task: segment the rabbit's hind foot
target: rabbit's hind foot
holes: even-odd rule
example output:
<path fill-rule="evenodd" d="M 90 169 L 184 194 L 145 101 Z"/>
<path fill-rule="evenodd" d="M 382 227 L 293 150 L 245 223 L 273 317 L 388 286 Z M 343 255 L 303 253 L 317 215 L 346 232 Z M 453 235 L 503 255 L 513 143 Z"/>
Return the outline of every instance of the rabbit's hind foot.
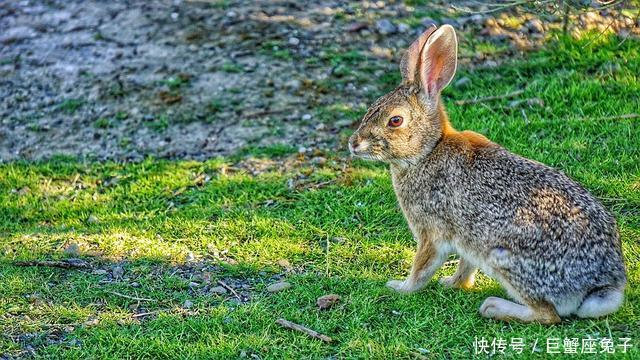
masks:
<path fill-rule="evenodd" d="M 506 321 L 537 322 L 543 324 L 552 324 L 560 322 L 560 318 L 552 305 L 547 303 L 538 303 L 534 305 L 522 305 L 497 297 L 488 297 L 483 303 L 480 308 L 480 314 L 484 317 L 499 320 Z"/>

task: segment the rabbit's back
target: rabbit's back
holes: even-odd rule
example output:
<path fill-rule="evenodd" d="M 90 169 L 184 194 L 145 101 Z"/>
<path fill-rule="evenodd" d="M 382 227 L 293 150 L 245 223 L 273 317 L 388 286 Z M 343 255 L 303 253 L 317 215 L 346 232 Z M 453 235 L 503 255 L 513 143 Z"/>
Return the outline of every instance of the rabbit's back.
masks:
<path fill-rule="evenodd" d="M 460 144 L 456 141 L 442 141 L 424 161 L 409 174 L 394 170 L 394 185 L 402 206 L 410 222 L 424 223 L 425 228 L 436 224 L 446 227 L 442 232 L 448 234 L 454 248 L 476 259 L 479 267 L 514 284 L 521 284 L 527 296 L 533 299 L 544 299 L 555 303 L 574 294 L 580 298 L 601 287 L 624 285 L 625 277 L 619 238 L 614 219 L 595 198 L 579 185 L 562 173 L 540 163 L 520 157 L 493 143 Z"/>

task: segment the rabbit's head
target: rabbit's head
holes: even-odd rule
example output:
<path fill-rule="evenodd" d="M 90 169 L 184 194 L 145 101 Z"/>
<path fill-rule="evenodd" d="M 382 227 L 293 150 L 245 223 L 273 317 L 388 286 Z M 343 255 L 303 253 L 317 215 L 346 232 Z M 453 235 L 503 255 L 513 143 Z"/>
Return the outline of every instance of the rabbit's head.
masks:
<path fill-rule="evenodd" d="M 402 58 L 400 66 L 403 81 L 396 89 L 380 98 L 369 108 L 359 127 L 349 140 L 349 147 L 352 154 L 364 158 L 394 163 L 411 163 L 422 155 L 431 152 L 449 126 L 441 104 L 440 92 L 452 79 L 455 73 L 457 64 L 457 41 L 454 29 L 449 24 L 438 28 L 432 27 L 426 31 L 411 45 Z"/>

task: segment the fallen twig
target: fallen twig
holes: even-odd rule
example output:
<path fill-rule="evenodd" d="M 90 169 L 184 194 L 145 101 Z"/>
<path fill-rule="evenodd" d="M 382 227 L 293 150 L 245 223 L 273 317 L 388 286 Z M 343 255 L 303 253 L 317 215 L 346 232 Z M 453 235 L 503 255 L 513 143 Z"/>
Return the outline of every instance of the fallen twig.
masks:
<path fill-rule="evenodd" d="M 324 182 L 308 184 L 303 186 L 304 189 L 318 189 L 326 186 L 331 184 L 335 182 L 335 180 L 329 180 Z"/>
<path fill-rule="evenodd" d="M 321 340 L 327 343 L 334 341 L 329 337 L 319 333 L 315 331 L 298 324 L 289 321 L 284 319 L 279 319 L 275 322 L 285 328 L 301 332 L 313 338 Z"/>
<path fill-rule="evenodd" d="M 128 299 L 139 301 L 148 301 L 155 302 L 158 300 L 153 299 L 136 297 L 123 294 L 113 291 L 105 291 L 108 293 L 122 297 Z"/>
<path fill-rule="evenodd" d="M 85 261 L 78 259 L 68 259 L 70 260 L 54 261 L 45 260 L 41 261 L 18 261 L 14 262 L 14 266 L 21 266 L 25 267 L 32 266 L 57 267 L 60 268 L 71 269 L 90 268 L 89 264 Z"/>
<path fill-rule="evenodd" d="M 158 310 L 146 312 L 134 314 L 132 316 L 133 318 L 137 318 L 146 316 L 156 314 L 162 311 L 164 311 L 164 309 L 159 309 L 161 310 Z"/>
<path fill-rule="evenodd" d="M 231 287 L 222 281 L 221 280 L 217 280 L 218 284 L 220 285 L 231 292 L 241 303 L 243 301 L 239 294 Z"/>
<path fill-rule="evenodd" d="M 502 95 L 485 97 L 483 98 L 470 99 L 462 100 L 458 100 L 454 103 L 457 105 L 461 105 L 474 104 L 488 101 L 492 101 L 502 99 L 514 97 L 520 95 L 525 91 L 523 90 L 518 90 L 513 92 Z"/>
<path fill-rule="evenodd" d="M 628 114 L 618 115 L 613 116 L 605 117 L 598 118 L 597 120 L 609 120 L 628 119 L 632 119 L 640 117 L 640 114 L 632 113 Z"/>

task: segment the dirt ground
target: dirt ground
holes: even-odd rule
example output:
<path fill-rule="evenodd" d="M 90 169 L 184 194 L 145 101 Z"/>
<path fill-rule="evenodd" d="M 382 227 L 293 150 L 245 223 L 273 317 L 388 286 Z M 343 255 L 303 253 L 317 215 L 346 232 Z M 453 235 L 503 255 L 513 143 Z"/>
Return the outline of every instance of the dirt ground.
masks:
<path fill-rule="evenodd" d="M 0 1 L 0 102 L 0 162 L 21 159 L 45 159 L 57 154 L 100 159 L 139 160 L 147 156 L 200 159 L 233 153 L 245 148 L 282 144 L 301 149 L 340 148 L 341 131 L 352 126 L 355 116 L 340 118 L 324 111 L 336 103 L 356 113 L 382 92 L 379 78 L 396 71 L 400 52 L 414 37 L 432 23 L 451 23 L 464 34 L 487 38 L 495 44 L 506 43 L 514 50 L 500 55 L 509 56 L 534 48 L 552 26 L 526 14 L 522 25 L 491 14 L 459 14 L 447 2 L 433 2 L 428 9 L 411 7 L 400 2 L 290 1 L 92 1 L 76 0 L 26 1 Z M 627 19 L 610 26 L 604 11 L 578 21 L 578 29 L 586 18 L 599 28 L 637 36 L 637 19 Z M 462 60 L 478 66 L 496 66 L 499 60 L 486 55 L 468 54 Z"/>

